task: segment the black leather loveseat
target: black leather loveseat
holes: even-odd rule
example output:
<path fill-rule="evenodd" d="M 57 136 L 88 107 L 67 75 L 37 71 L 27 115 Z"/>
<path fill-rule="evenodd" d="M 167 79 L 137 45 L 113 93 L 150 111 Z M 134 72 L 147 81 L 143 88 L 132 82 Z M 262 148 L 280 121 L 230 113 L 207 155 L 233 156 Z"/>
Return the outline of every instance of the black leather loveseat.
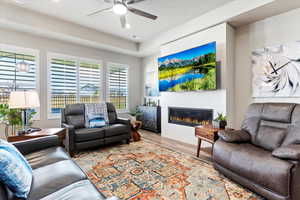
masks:
<path fill-rule="evenodd" d="M 85 128 L 85 104 L 79 104 L 67 105 L 65 109 L 62 109 L 61 126 L 68 129 L 67 140 L 66 145 L 69 152 L 72 157 L 76 152 L 85 149 L 90 148 L 121 141 L 126 141 L 129 145 L 130 139 L 130 120 L 118 118 L 114 105 L 111 103 L 106 103 L 109 121 L 109 125 L 102 128 Z"/>
<path fill-rule="evenodd" d="M 65 199 L 74 200 L 104 200 L 106 199 L 87 178 L 85 174 L 77 165 L 74 161 L 73 162 L 62 147 L 59 147 L 60 142 L 57 136 L 50 136 L 48 137 L 41 138 L 20 142 L 13 143 L 25 157 L 33 169 L 33 180 L 29 196 L 26 200 L 67 200 Z M 6 188 L 0 181 L 0 200 L 16 200 L 8 188 Z"/>

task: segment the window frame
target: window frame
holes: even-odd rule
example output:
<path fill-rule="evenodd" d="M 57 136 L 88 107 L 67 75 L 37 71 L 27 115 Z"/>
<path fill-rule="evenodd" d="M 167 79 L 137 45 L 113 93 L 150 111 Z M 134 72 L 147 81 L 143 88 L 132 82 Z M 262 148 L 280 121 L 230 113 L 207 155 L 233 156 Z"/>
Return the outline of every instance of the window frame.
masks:
<path fill-rule="evenodd" d="M 18 54 L 27 54 L 31 55 L 35 57 L 35 64 L 36 70 L 35 75 L 36 75 L 35 79 L 36 83 L 35 91 L 38 93 L 40 101 L 41 103 L 40 82 L 40 50 L 36 49 L 22 47 L 11 45 L 4 44 L 0 44 L 0 51 L 4 51 L 13 53 Z M 40 113 L 41 109 L 40 107 L 35 109 L 37 113 L 37 114 L 34 115 L 33 120 L 35 121 L 39 121 L 41 116 Z"/>
<path fill-rule="evenodd" d="M 128 113 L 130 108 L 129 101 L 130 103 L 129 98 L 130 89 L 129 85 L 130 77 L 129 69 L 130 69 L 129 65 L 125 64 L 118 63 L 112 62 L 107 62 L 106 65 L 106 97 L 106 101 L 110 102 L 109 85 L 109 69 L 111 65 L 115 66 L 119 66 L 121 68 L 125 68 L 127 71 L 127 91 L 126 108 L 124 109 L 116 109 L 117 113 Z"/>
<path fill-rule="evenodd" d="M 51 99 L 52 95 L 51 80 L 51 60 L 54 59 L 59 59 L 70 60 L 75 61 L 77 82 L 76 85 L 76 102 L 79 103 L 80 97 L 80 78 L 79 80 L 80 74 L 80 63 L 82 62 L 86 62 L 94 64 L 98 64 L 100 65 L 99 90 L 101 93 L 100 97 L 100 101 L 104 100 L 103 92 L 104 94 L 103 87 L 103 76 L 104 70 L 103 61 L 101 60 L 87 58 L 76 56 L 74 56 L 63 54 L 51 52 L 47 52 L 47 119 L 51 120 L 52 119 L 60 119 L 61 115 L 59 112 L 59 114 L 55 114 L 51 113 Z"/>

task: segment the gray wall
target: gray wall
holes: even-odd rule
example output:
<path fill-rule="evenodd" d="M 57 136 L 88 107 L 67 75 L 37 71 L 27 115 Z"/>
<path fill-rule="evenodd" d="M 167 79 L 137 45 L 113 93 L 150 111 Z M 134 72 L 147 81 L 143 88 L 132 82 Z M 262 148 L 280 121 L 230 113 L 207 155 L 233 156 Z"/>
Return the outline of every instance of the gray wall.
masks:
<path fill-rule="evenodd" d="M 235 73 L 235 121 L 234 126 L 239 127 L 240 125 L 248 105 L 253 102 L 293 102 L 300 103 L 300 98 L 252 98 L 252 86 L 251 55 L 251 51 L 260 48 L 267 46 L 279 45 L 285 43 L 299 41 L 300 39 L 300 29 L 299 25 L 300 13 L 300 9 L 296 9 L 280 15 L 271 17 L 239 28 L 236 31 L 236 43 L 235 64 L 236 68 Z"/>
<path fill-rule="evenodd" d="M 59 53 L 67 55 L 93 59 L 102 60 L 105 68 L 106 66 L 106 62 L 111 62 L 125 64 L 130 67 L 129 72 L 129 102 L 130 108 L 133 108 L 141 103 L 142 90 L 141 85 L 141 58 L 121 54 L 108 51 L 91 48 L 61 41 L 44 38 L 35 36 L 28 34 L 4 29 L 0 29 L 0 44 L 12 45 L 27 48 L 36 49 L 40 51 L 40 93 L 41 107 L 40 120 L 35 123 L 35 126 L 44 127 L 55 127 L 59 126 L 59 120 L 48 120 L 47 117 L 47 52 Z"/>

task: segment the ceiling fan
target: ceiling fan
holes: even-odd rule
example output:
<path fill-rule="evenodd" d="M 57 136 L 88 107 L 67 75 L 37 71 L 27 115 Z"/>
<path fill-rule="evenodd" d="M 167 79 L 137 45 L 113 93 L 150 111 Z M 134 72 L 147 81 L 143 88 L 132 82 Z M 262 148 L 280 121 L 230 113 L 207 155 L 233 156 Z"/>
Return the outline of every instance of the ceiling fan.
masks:
<path fill-rule="evenodd" d="M 87 15 L 87 16 L 91 16 L 107 11 L 111 11 L 117 15 L 119 15 L 122 28 L 130 28 L 130 26 L 127 22 L 126 15 L 128 12 L 128 11 L 140 16 L 153 20 L 156 20 L 158 17 L 154 15 L 132 7 L 130 5 L 144 1 L 146 0 L 104 0 L 104 2 L 112 4 L 112 6 L 111 7 L 99 10 L 98 10 Z"/>

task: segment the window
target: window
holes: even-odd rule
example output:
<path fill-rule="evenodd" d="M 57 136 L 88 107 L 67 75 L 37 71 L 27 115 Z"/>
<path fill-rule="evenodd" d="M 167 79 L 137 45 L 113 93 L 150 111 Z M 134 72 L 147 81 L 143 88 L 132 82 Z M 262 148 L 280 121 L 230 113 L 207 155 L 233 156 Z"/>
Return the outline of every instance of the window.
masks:
<path fill-rule="evenodd" d="M 49 107 L 50 109 L 49 114 L 49 118 L 55 118 L 59 117 L 62 108 L 69 104 L 80 103 L 96 103 L 101 101 L 101 61 L 96 61 L 83 59 L 55 54 L 49 54 L 49 94 L 50 98 Z"/>
<path fill-rule="evenodd" d="M 117 110 L 122 111 L 127 111 L 128 109 L 128 67 L 120 64 L 116 64 L 110 63 L 108 65 L 108 75 L 107 73 L 108 79 L 108 91 L 107 100 L 112 103 L 113 103 Z"/>
<path fill-rule="evenodd" d="M 79 89 L 79 93 L 80 99 L 78 100 L 82 103 L 89 103 L 100 102 L 101 100 L 100 89 L 101 81 L 100 77 L 101 79 L 100 65 L 87 62 L 80 62 L 79 67 L 80 68 L 79 75 L 80 84 Z"/>
<path fill-rule="evenodd" d="M 10 92 L 16 90 L 38 90 L 37 70 L 38 70 L 37 64 L 38 56 L 38 51 L 26 49 L 12 47 L 4 46 L 0 46 L 0 104 L 4 104 L 8 103 L 8 100 Z M 20 62 L 25 62 L 31 66 L 29 72 L 17 72 L 16 65 Z"/>

